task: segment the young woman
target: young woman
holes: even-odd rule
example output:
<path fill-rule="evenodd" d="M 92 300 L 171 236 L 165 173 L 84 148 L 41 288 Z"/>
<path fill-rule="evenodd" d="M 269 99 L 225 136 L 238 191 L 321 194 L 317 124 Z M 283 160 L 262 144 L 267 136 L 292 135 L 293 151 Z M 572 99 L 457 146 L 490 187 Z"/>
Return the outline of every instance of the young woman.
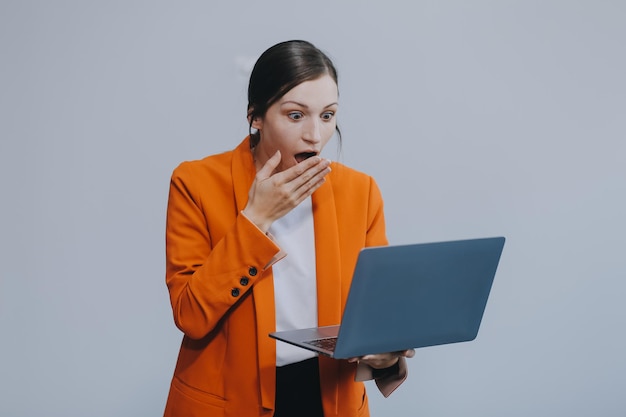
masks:
<path fill-rule="evenodd" d="M 334 360 L 270 339 L 270 331 L 339 324 L 358 253 L 362 247 L 387 244 L 381 195 L 373 178 L 319 156 L 337 129 L 338 93 L 337 72 L 329 57 L 306 41 L 290 41 L 277 44 L 261 54 L 252 72 L 248 92 L 248 118 L 251 134 L 232 151 L 179 165 L 172 175 L 167 215 L 166 239 L 167 261 L 166 277 L 175 322 L 184 335 L 165 411 L 165 416 L 231 416 L 241 417 L 270 416 L 369 416 L 363 379 L 373 379 L 386 397 L 407 377 L 405 356 L 413 356 L 413 351 L 371 355 L 349 360 Z"/>

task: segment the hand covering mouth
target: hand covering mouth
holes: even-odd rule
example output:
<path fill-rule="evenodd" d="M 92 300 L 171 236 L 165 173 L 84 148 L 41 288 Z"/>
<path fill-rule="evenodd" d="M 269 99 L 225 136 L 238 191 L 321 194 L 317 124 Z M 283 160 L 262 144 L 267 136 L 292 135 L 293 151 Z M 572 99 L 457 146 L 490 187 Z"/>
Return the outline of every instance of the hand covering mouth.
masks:
<path fill-rule="evenodd" d="M 316 155 L 317 155 L 317 152 L 302 152 L 295 155 L 295 157 L 296 161 L 299 163 L 307 159 Z"/>

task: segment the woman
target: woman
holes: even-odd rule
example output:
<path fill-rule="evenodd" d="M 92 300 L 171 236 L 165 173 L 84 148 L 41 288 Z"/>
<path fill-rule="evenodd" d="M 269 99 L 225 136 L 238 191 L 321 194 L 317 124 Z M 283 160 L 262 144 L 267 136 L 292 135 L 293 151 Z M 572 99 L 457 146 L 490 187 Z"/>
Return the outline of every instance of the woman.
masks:
<path fill-rule="evenodd" d="M 359 249 L 367 246 L 387 244 L 381 194 L 372 178 L 319 156 L 335 132 L 338 103 L 337 73 L 329 58 L 309 42 L 291 41 L 275 45 L 262 54 L 250 75 L 248 117 L 251 134 L 233 151 L 182 164 L 172 174 L 166 228 L 167 269 L 166 276 L 176 325 L 185 332 L 166 407 L 165 416 L 369 416 L 364 384 L 356 381 L 374 377 L 384 395 L 388 395 L 407 377 L 404 356 L 412 356 L 412 351 L 364 356 L 346 361 L 329 359 L 271 339 L 268 334 L 276 330 L 339 324 Z"/>

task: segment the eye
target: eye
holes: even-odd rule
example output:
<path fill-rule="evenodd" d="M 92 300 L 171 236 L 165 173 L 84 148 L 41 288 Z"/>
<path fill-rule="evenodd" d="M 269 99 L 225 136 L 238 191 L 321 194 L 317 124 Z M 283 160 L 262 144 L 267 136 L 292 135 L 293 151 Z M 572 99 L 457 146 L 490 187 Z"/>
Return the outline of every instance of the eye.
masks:
<path fill-rule="evenodd" d="M 322 113 L 321 117 L 324 121 L 328 121 L 332 119 L 334 117 L 335 113 L 331 111 L 326 112 Z"/>
<path fill-rule="evenodd" d="M 288 117 L 293 120 L 295 121 L 299 120 L 303 118 L 303 114 L 300 112 L 290 112 L 289 114 L 288 112 Z"/>

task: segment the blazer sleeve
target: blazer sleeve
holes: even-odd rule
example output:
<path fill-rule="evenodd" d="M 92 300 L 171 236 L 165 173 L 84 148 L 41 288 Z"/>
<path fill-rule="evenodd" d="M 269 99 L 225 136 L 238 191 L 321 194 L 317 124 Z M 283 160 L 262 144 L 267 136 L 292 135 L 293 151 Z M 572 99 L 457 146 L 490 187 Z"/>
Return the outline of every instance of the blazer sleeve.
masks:
<path fill-rule="evenodd" d="M 257 280 L 261 279 L 274 258 L 279 254 L 280 248 L 265 234 L 244 216 L 236 211 L 231 185 L 230 190 L 210 184 L 206 179 L 194 172 L 192 163 L 183 163 L 175 170 L 171 178 L 167 210 L 166 235 L 166 279 L 175 323 L 189 338 L 200 339 L 213 330 L 228 311 L 249 292 Z M 213 231 L 208 227 L 210 223 L 224 225 L 223 230 Z M 215 201 L 218 210 L 206 206 L 209 201 Z M 224 200 L 229 198 L 233 201 L 225 204 Z M 208 193 L 213 198 L 205 198 Z"/>

